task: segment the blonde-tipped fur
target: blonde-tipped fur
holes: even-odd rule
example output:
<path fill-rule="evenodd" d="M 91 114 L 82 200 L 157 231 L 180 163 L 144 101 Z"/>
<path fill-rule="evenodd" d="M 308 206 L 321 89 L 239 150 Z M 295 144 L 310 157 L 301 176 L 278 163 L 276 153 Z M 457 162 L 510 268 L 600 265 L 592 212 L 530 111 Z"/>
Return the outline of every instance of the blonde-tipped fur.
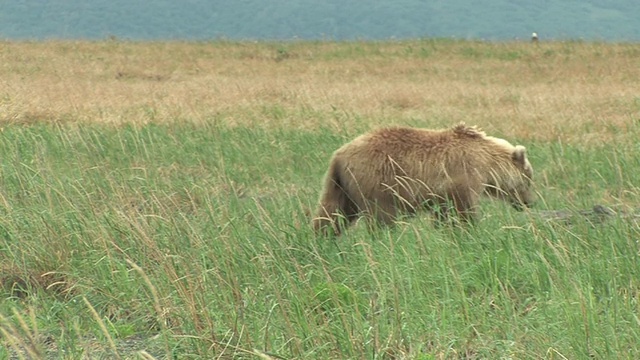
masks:
<path fill-rule="evenodd" d="M 446 219 L 450 210 L 455 211 L 463 221 L 472 221 L 475 216 L 478 199 L 484 193 L 510 202 L 517 207 L 531 203 L 533 196 L 530 189 L 533 170 L 526 156 L 526 149 L 522 146 L 514 146 L 505 140 L 488 136 L 481 130 L 461 123 L 449 129 L 437 130 L 397 127 L 379 129 L 360 136 L 336 150 L 331 159 L 318 209 L 313 220 L 313 228 L 318 232 L 339 234 L 352 222 L 359 217 L 365 215 L 383 224 L 391 224 L 400 214 L 412 214 L 424 208 L 434 211 L 440 220 Z"/>

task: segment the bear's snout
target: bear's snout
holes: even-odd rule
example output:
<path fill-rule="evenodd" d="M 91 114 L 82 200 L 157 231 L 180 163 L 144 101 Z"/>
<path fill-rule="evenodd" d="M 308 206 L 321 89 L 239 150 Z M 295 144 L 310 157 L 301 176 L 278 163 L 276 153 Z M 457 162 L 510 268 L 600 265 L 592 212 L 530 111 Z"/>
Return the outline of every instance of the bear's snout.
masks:
<path fill-rule="evenodd" d="M 534 201 L 530 199 L 525 199 L 519 200 L 521 199 L 513 201 L 512 200 L 511 204 L 514 209 L 518 211 L 524 211 L 525 208 L 530 208 L 534 205 Z"/>

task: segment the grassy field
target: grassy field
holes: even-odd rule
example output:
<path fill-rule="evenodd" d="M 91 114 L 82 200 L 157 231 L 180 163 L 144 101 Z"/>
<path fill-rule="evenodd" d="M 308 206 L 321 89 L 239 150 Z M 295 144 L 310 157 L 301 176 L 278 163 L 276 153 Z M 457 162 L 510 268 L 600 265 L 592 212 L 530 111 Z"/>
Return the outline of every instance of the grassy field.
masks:
<path fill-rule="evenodd" d="M 0 358 L 117 359 L 529 359 L 640 358 L 640 228 L 633 219 L 615 217 L 605 224 L 546 222 L 536 212 L 545 209 L 586 209 L 598 203 L 618 209 L 640 208 L 640 66 L 640 45 L 571 42 L 555 43 L 490 43 L 443 40 L 332 43 L 316 42 L 267 43 L 5 42 L 0 45 Z M 481 126 L 488 133 L 527 146 L 536 174 L 537 208 L 521 214 L 496 201 L 482 201 L 482 221 L 470 229 L 434 228 L 428 216 L 406 219 L 394 227 L 371 232 L 359 223 L 337 240 L 316 238 L 308 225 L 331 153 L 346 141 L 371 128 L 391 124 L 439 128 L 462 121 Z"/>

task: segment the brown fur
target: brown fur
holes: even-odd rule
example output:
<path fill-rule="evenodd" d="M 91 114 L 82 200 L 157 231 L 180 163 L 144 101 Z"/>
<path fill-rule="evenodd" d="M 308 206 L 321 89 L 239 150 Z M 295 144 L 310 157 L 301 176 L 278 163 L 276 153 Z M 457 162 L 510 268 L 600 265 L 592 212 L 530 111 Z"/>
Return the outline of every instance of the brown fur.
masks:
<path fill-rule="evenodd" d="M 488 136 L 477 128 L 460 124 L 450 129 L 434 130 L 399 127 L 379 129 L 360 136 L 338 149 L 333 155 L 325 179 L 319 207 L 313 220 L 313 228 L 318 232 L 328 233 L 332 229 L 337 234 L 361 215 L 367 214 L 383 224 L 391 224 L 400 214 L 412 214 L 423 208 L 434 210 L 439 220 L 447 220 L 449 210 L 454 210 L 463 221 L 473 221 L 479 197 L 484 193 L 510 202 L 517 208 L 531 203 L 533 197 L 530 188 L 532 169 L 524 147 L 512 145 L 504 140 Z"/>

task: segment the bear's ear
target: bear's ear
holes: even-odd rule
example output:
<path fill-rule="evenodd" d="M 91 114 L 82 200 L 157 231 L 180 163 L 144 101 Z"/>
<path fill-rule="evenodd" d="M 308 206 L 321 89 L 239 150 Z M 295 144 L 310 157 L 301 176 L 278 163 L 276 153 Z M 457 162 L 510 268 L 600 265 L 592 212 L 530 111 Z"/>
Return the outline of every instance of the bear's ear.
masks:
<path fill-rule="evenodd" d="M 526 150 L 525 146 L 517 145 L 514 150 L 512 154 L 512 157 L 514 161 L 523 165 L 525 164 L 527 159 L 526 154 Z"/>

